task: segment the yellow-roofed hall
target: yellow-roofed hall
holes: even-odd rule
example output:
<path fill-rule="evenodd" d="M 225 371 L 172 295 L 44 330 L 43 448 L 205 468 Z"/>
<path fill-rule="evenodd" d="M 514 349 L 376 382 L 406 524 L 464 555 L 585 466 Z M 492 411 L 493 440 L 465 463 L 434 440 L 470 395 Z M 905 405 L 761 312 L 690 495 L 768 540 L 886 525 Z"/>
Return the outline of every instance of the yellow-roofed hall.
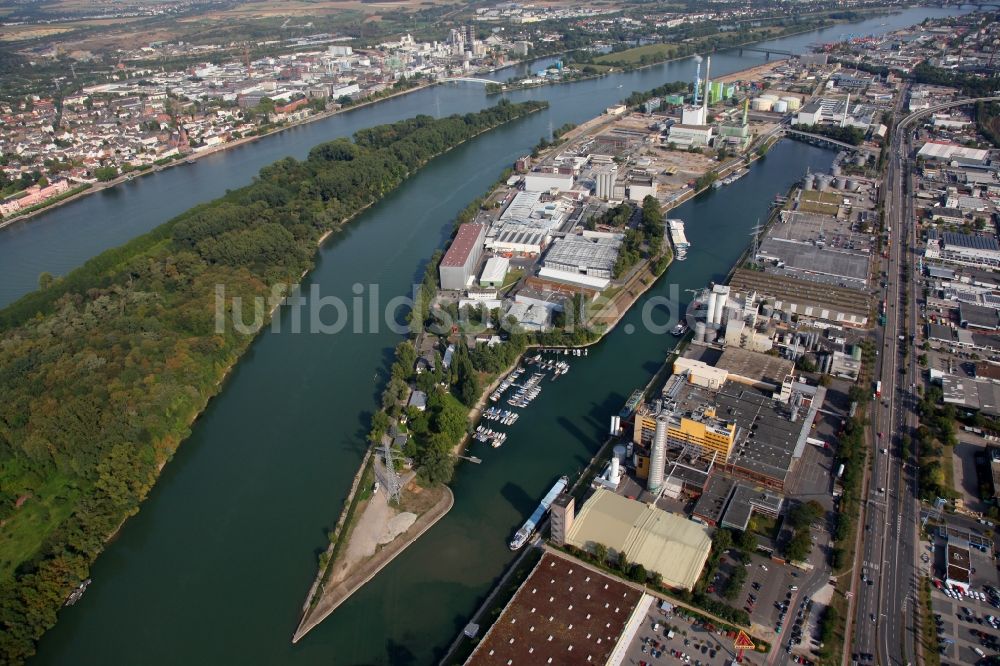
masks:
<path fill-rule="evenodd" d="M 579 513 L 574 517 L 566 539 L 567 544 L 592 552 L 596 544 L 603 544 L 615 556 L 622 552 L 630 562 L 641 564 L 646 570 L 660 572 L 664 584 L 677 589 L 691 590 L 701 573 L 710 552 L 711 541 L 709 528 L 680 516 L 599 488 L 585 503 Z"/>

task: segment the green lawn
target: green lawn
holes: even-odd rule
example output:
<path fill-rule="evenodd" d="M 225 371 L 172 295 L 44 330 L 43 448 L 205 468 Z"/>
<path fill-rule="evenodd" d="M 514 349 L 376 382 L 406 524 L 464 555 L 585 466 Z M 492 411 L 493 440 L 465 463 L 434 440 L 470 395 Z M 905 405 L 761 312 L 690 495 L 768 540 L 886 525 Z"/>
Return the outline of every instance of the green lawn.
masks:
<path fill-rule="evenodd" d="M 68 478 L 57 475 L 48 480 L 36 494 L 25 501 L 4 524 L 0 534 L 0 580 L 11 578 L 17 566 L 28 560 L 35 554 L 46 537 L 73 511 L 80 490 L 72 486 Z"/>

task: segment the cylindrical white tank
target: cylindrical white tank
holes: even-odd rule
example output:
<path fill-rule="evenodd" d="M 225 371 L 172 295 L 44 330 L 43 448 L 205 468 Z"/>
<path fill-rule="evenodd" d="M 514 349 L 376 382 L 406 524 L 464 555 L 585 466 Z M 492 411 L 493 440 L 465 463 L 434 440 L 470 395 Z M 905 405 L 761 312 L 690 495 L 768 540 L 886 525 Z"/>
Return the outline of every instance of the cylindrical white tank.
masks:
<path fill-rule="evenodd" d="M 706 327 L 706 323 L 699 321 L 695 323 L 695 342 L 705 342 Z"/>
<path fill-rule="evenodd" d="M 798 97 L 792 96 L 782 96 L 781 101 L 785 102 L 789 111 L 794 111 L 798 110 L 801 106 L 801 101 Z"/>
<path fill-rule="evenodd" d="M 711 324 L 716 323 L 713 318 L 715 314 L 716 306 L 717 294 L 713 291 L 709 293 L 708 302 L 706 313 L 706 323 Z"/>
<path fill-rule="evenodd" d="M 813 186 L 814 180 L 812 175 L 808 175 L 804 178 L 803 185 L 803 189 L 807 191 L 813 190 L 814 184 Z"/>
<path fill-rule="evenodd" d="M 858 182 L 856 179 L 852 179 L 848 178 L 846 182 L 846 188 L 850 191 L 856 191 L 858 188 Z"/>
<path fill-rule="evenodd" d="M 837 179 L 837 189 L 844 190 L 848 189 L 848 182 L 847 178 L 843 176 L 839 176 Z"/>
<path fill-rule="evenodd" d="M 624 464 L 627 454 L 627 450 L 625 446 L 621 445 L 616 445 L 613 449 L 613 456 L 618 460 L 620 464 Z"/>
<path fill-rule="evenodd" d="M 831 168 L 831 174 L 834 176 L 840 176 L 841 174 L 841 168 L 838 164 L 834 164 Z"/>
<path fill-rule="evenodd" d="M 618 458 L 612 457 L 610 462 L 609 479 L 612 483 L 616 484 L 619 482 L 621 474 L 620 471 L 620 464 Z"/>
<path fill-rule="evenodd" d="M 858 166 L 864 166 L 866 162 L 866 158 L 863 154 L 859 154 L 855 159 L 855 164 Z"/>
<path fill-rule="evenodd" d="M 773 103 L 772 107 L 772 111 L 776 113 L 786 113 L 788 110 L 788 106 L 786 102 L 782 100 L 778 100 Z"/>
<path fill-rule="evenodd" d="M 713 289 L 713 291 L 717 296 L 715 303 L 715 308 L 712 319 L 712 323 L 717 324 L 723 324 L 723 314 L 727 304 L 729 292 L 729 288 L 725 286 L 717 285 Z"/>
<path fill-rule="evenodd" d="M 620 428 L 620 416 L 616 415 L 611 416 L 610 430 L 609 435 L 617 435 Z"/>
<path fill-rule="evenodd" d="M 825 176 L 817 176 L 818 185 L 818 189 L 822 191 L 826 191 L 830 189 L 830 179 Z"/>
<path fill-rule="evenodd" d="M 774 101 L 760 98 L 755 98 L 751 100 L 751 109 L 757 111 L 762 111 L 766 112 L 771 110 Z"/>

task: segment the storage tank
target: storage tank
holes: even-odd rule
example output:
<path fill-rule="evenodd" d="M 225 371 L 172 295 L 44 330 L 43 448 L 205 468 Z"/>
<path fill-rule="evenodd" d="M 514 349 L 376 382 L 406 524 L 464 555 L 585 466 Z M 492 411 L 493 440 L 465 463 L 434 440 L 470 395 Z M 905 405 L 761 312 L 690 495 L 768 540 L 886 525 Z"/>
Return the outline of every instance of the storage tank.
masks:
<path fill-rule="evenodd" d="M 621 445 L 616 445 L 613 449 L 613 454 L 614 458 L 618 459 L 620 464 L 624 464 L 627 454 L 627 450 L 625 446 Z"/>
<path fill-rule="evenodd" d="M 717 295 L 714 290 L 709 293 L 706 315 L 706 323 L 711 324 L 716 323 L 713 318 L 715 313 L 716 307 Z"/>
<path fill-rule="evenodd" d="M 788 112 L 788 106 L 786 102 L 782 100 L 778 100 L 773 103 L 772 107 L 772 111 L 777 113 L 781 113 L 783 114 Z"/>
<path fill-rule="evenodd" d="M 866 163 L 866 159 L 865 155 L 861 154 L 860 154 L 855 157 L 855 164 L 858 166 L 864 166 Z"/>
<path fill-rule="evenodd" d="M 818 188 L 822 191 L 826 191 L 830 190 L 831 180 L 828 176 L 820 176 L 817 178 L 818 182 Z"/>
<path fill-rule="evenodd" d="M 807 191 L 813 190 L 814 186 L 814 180 L 811 173 L 804 178 L 803 183 L 803 189 Z"/>
<path fill-rule="evenodd" d="M 715 285 L 713 288 L 713 293 L 718 294 L 715 303 L 715 310 L 712 317 L 712 323 L 717 324 L 723 324 L 723 314 L 727 305 L 730 289 L 728 286 L 720 285 Z"/>
<path fill-rule="evenodd" d="M 847 178 L 843 176 L 839 176 L 837 179 L 837 189 L 844 190 L 848 189 L 848 182 Z"/>
<path fill-rule="evenodd" d="M 794 96 L 781 96 L 781 101 L 785 102 L 789 111 L 794 111 L 798 110 L 801 106 L 801 101 L 798 97 Z"/>
<path fill-rule="evenodd" d="M 761 98 L 755 98 L 751 100 L 751 109 L 757 111 L 762 111 L 766 112 L 771 110 L 774 101 L 770 100 Z"/>
<path fill-rule="evenodd" d="M 846 182 L 846 189 L 850 191 L 857 191 L 859 186 L 857 179 L 848 178 Z"/>
<path fill-rule="evenodd" d="M 706 327 L 704 341 L 707 345 L 713 343 L 716 339 L 717 333 L 716 329 Z"/>
<path fill-rule="evenodd" d="M 609 434 L 613 436 L 617 434 L 620 428 L 620 416 L 614 414 L 611 418 L 610 428 Z"/>
<path fill-rule="evenodd" d="M 841 168 L 838 164 L 834 164 L 831 168 L 831 174 L 834 176 L 840 176 L 841 174 Z"/>
<path fill-rule="evenodd" d="M 695 341 L 701 343 L 705 341 L 706 328 L 706 324 L 702 321 L 698 321 L 695 325 Z"/>

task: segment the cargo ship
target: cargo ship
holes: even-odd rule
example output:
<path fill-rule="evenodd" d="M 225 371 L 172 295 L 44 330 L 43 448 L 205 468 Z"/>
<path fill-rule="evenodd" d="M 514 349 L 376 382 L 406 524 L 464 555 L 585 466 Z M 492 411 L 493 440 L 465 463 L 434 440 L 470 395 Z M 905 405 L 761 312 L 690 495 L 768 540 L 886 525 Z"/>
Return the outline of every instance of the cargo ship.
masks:
<path fill-rule="evenodd" d="M 683 262 L 686 258 L 687 251 L 690 246 L 686 238 L 684 221 L 677 219 L 669 219 L 667 222 L 667 227 L 671 242 L 674 248 L 675 256 L 676 260 Z"/>
<path fill-rule="evenodd" d="M 519 550 L 528 540 L 535 531 L 539 523 L 548 510 L 555 499 L 568 485 L 568 477 L 563 475 L 554 485 L 543 498 L 541 502 L 529 518 L 516 533 L 509 544 L 510 549 L 514 551 Z"/>
<path fill-rule="evenodd" d="M 624 420 L 629 418 L 634 413 L 638 406 L 642 401 L 645 393 L 643 389 L 635 389 L 623 406 L 619 413 L 619 417 Z"/>

